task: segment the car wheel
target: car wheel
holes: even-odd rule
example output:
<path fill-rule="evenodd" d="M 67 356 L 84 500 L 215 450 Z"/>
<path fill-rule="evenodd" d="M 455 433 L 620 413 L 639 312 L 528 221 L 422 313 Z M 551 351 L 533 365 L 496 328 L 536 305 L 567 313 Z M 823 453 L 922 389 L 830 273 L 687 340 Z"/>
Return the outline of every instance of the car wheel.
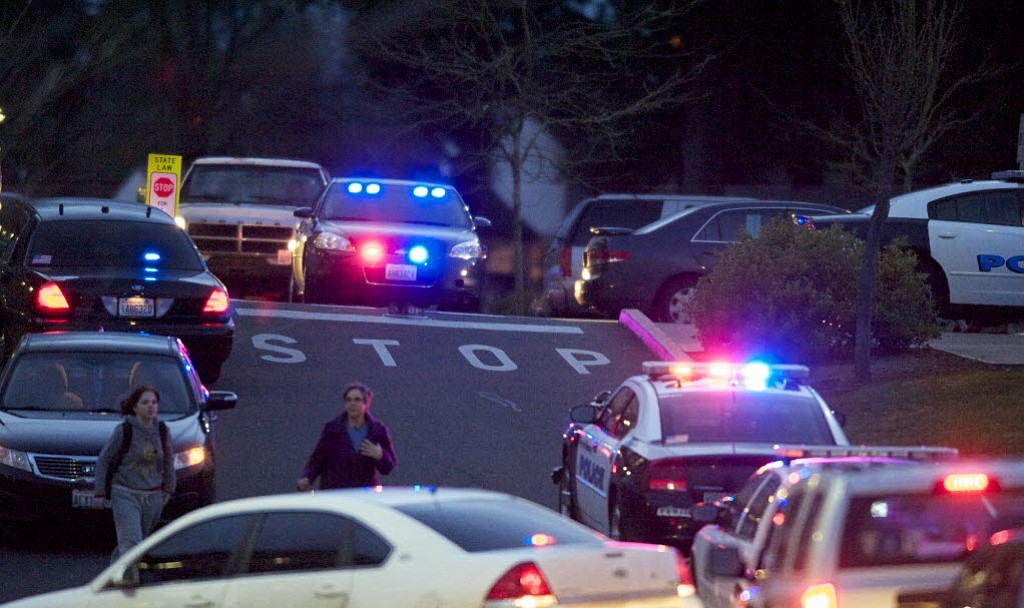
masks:
<path fill-rule="evenodd" d="M 936 313 L 943 317 L 950 312 L 950 297 L 948 285 L 944 272 L 937 264 L 930 262 L 925 262 L 920 265 L 919 271 L 926 273 L 927 282 L 935 307 Z"/>
<path fill-rule="evenodd" d="M 689 303 L 693 298 L 696 287 L 696 280 L 692 278 L 680 277 L 671 280 L 663 285 L 654 301 L 650 316 L 656 321 L 666 323 L 687 324 L 693 322 L 686 308 Z"/>
<path fill-rule="evenodd" d="M 613 497 L 609 510 L 609 532 L 608 536 L 614 540 L 618 541 L 622 541 L 626 540 L 621 528 L 622 518 L 622 511 L 619 502 Z"/>
<path fill-rule="evenodd" d="M 574 520 L 579 520 L 578 511 L 572 487 L 573 472 L 569 466 L 564 466 L 562 470 L 561 479 L 558 488 L 559 493 L 558 500 L 559 512 L 563 515 Z"/>

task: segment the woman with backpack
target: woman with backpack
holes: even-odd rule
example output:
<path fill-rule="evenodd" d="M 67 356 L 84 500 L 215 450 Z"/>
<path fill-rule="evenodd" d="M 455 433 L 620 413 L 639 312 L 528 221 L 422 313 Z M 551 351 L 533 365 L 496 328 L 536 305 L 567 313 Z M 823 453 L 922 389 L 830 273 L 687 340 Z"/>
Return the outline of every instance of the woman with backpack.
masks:
<path fill-rule="evenodd" d="M 112 510 L 118 544 L 113 553 L 112 561 L 138 543 L 156 527 L 164 507 L 174 492 L 176 481 L 173 449 L 164 423 L 157 420 L 160 399 L 158 391 L 149 385 L 137 386 L 119 405 L 125 421 L 117 426 L 99 456 L 96 468 L 94 500 L 94 508 L 104 508 L 108 500 Z"/>

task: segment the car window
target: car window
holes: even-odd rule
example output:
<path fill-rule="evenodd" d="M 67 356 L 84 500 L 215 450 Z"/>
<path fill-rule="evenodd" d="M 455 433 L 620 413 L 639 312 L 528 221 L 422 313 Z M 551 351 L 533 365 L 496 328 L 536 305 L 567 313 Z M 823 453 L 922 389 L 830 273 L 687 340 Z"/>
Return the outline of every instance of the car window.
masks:
<path fill-rule="evenodd" d="M 762 555 L 759 567 L 770 570 L 785 569 L 786 559 L 796 539 L 792 538 L 801 528 L 800 522 L 801 508 L 807 501 L 807 493 L 800 486 L 790 490 L 788 496 L 782 498 L 769 528 L 765 544 L 766 548 Z"/>
<path fill-rule="evenodd" d="M 42 352 L 28 352 L 19 356 L 11 362 L 11 369 L 0 395 L 0 407 L 7 409 L 70 410 L 103 410 L 118 411 L 120 401 L 136 387 L 142 384 L 156 388 L 160 394 L 160 414 L 190 413 L 196 406 L 194 396 L 189 389 L 182 365 L 175 357 L 146 354 L 79 352 L 52 353 Z"/>
<path fill-rule="evenodd" d="M 995 514 L 1017 509 L 1024 503 L 1024 492 L 1004 492 L 995 494 L 964 496 L 949 494 L 884 494 L 857 497 L 851 500 L 843 534 L 839 563 L 840 568 L 866 567 L 876 565 L 897 565 L 959 562 L 976 543 L 996 530 Z"/>
<path fill-rule="evenodd" d="M 6 262 L 11 259 L 11 253 L 12 253 L 18 237 L 28 222 L 29 216 L 22 206 L 13 204 L 3 204 L 0 208 L 0 261 Z"/>
<path fill-rule="evenodd" d="M 758 489 L 764 483 L 767 478 L 776 475 L 773 471 L 769 470 L 748 479 L 728 504 L 729 522 L 725 528 L 733 532 L 737 531 L 741 522 L 745 508 L 749 503 Z"/>
<path fill-rule="evenodd" d="M 248 531 L 253 515 L 243 514 L 222 517 L 201 522 L 176 533 L 153 547 L 137 562 L 140 584 L 145 586 L 189 580 L 200 580 L 216 578 L 229 574 L 233 565 L 232 559 Z"/>
<path fill-rule="evenodd" d="M 464 500 L 413 504 L 396 507 L 400 511 L 432 529 L 468 552 L 474 552 L 520 548 L 532 546 L 541 547 L 552 544 L 601 544 L 600 537 L 552 511 L 514 500 Z"/>
<path fill-rule="evenodd" d="M 279 205 L 288 205 L 298 207 L 312 206 L 324 185 L 322 175 L 316 168 L 255 165 L 197 164 L 192 167 L 182 188 L 181 199 L 188 202 L 235 203 Z"/>
<path fill-rule="evenodd" d="M 289 512 L 269 512 L 263 520 L 253 547 L 247 570 L 250 574 L 292 571 L 301 571 L 335 569 L 339 566 L 340 553 L 351 528 L 351 520 L 336 514 L 304 511 Z"/>
<path fill-rule="evenodd" d="M 729 442 L 831 444 L 835 442 L 822 409 L 815 399 L 800 393 L 761 392 L 738 390 L 716 390 L 712 391 L 695 391 L 662 397 L 660 409 L 663 438 L 668 443 Z"/>
<path fill-rule="evenodd" d="M 990 190 L 973 192 L 935 201 L 929 204 L 929 214 L 932 219 L 948 221 L 976 223 L 1019 227 L 1024 225 L 1024 197 L 1019 189 L 1011 190 Z"/>
<path fill-rule="evenodd" d="M 31 238 L 26 259 L 27 265 L 42 267 L 117 267 L 148 268 L 158 277 L 161 271 L 168 270 L 202 272 L 204 268 L 202 260 L 187 234 L 172 224 L 136 221 L 77 220 L 42 221 Z"/>
<path fill-rule="evenodd" d="M 737 209 L 725 210 L 717 214 L 712 218 L 698 231 L 693 240 L 698 241 L 725 242 L 737 242 L 745 235 L 757 238 L 763 226 L 772 220 L 791 217 L 794 213 L 811 215 L 824 213 L 820 210 L 814 209 L 789 208 L 763 209 Z"/>
<path fill-rule="evenodd" d="M 745 539 L 752 539 L 755 535 L 762 518 L 776 491 L 781 484 L 781 480 L 778 476 L 772 475 L 758 491 L 748 504 L 737 530 L 737 535 Z"/>
<path fill-rule="evenodd" d="M 331 185 L 319 204 L 318 217 L 325 220 L 388 222 L 454 227 L 469 229 L 473 225 L 460 195 L 453 188 L 441 188 L 443 195 L 439 197 L 432 196 L 428 187 L 426 195 L 416 196 L 414 192 L 418 186 L 409 184 L 383 185 L 378 193 L 350 193 L 347 188 L 348 183 L 336 182 Z"/>
<path fill-rule="evenodd" d="M 585 246 L 594 235 L 590 232 L 590 227 L 610 227 L 637 228 L 658 220 L 662 214 L 663 201 L 659 200 L 595 200 L 586 206 L 575 225 L 569 239 L 569 244 L 576 246 Z"/>
<path fill-rule="evenodd" d="M 604 429 L 609 435 L 616 438 L 622 436 L 623 430 L 621 422 L 623 414 L 630 402 L 636 400 L 635 393 L 630 389 L 626 387 L 622 387 L 615 394 L 608 403 L 601 411 L 597 421 L 597 425 Z"/>

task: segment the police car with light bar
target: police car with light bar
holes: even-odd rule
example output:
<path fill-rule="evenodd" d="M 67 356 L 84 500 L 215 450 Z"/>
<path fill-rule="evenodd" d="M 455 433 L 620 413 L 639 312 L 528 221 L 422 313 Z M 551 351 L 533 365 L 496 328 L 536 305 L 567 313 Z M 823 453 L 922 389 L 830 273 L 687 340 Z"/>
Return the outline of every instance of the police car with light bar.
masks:
<path fill-rule="evenodd" d="M 989 310 L 993 307 L 1024 308 L 1024 171 L 1013 170 L 993 173 L 991 180 L 976 181 L 968 180 L 908 193 L 891 199 L 889 216 L 883 227 L 883 243 L 900 237 L 905 240 L 906 247 L 917 253 L 921 270 L 927 273 L 936 305 L 942 314 Z M 854 214 L 838 216 L 814 216 L 813 225 L 820 230 L 835 224 L 855 231 L 860 237 L 866 237 L 873 207 L 867 207 Z"/>
<path fill-rule="evenodd" d="M 292 253 L 292 275 L 289 293 L 292 301 L 425 307 L 433 305 L 464 311 L 476 311 L 480 309 L 486 251 L 477 234 L 477 228 L 491 226 L 489 219 L 471 216 L 468 207 L 454 187 L 447 185 L 388 179 L 335 178 L 313 206 L 296 210 L 293 214 L 301 219 Z"/>
<path fill-rule="evenodd" d="M 591 403 L 571 408 L 569 424 L 563 433 L 562 464 L 552 471 L 552 481 L 559 486 L 559 511 L 617 539 L 671 544 L 687 550 L 700 524 L 692 519 L 692 509 L 697 503 L 714 501 L 734 493 L 760 467 L 779 458 L 774 449 L 778 443 L 801 447 L 849 445 L 841 426 L 843 417 L 833 412 L 815 390 L 805 383 L 810 370 L 803 365 L 729 364 L 657 361 L 643 363 L 643 374 L 628 378 L 613 392 L 602 393 Z"/>
<path fill-rule="evenodd" d="M 716 576 L 745 577 L 750 586 L 740 599 L 746 606 L 820 608 L 876 608 L 944 605 L 960 564 L 976 549 L 985 546 L 988 537 L 1024 515 L 1024 459 L 978 459 L 852 470 L 809 470 L 790 485 L 780 488 L 773 496 L 785 510 L 772 516 L 765 547 L 750 568 L 738 560 L 735 547 L 711 547 L 706 561 Z"/>
<path fill-rule="evenodd" d="M 755 582 L 743 574 L 753 571 L 774 526 L 789 516 L 791 504 L 787 499 L 790 488 L 816 471 L 855 471 L 894 466 L 903 466 L 957 457 L 958 450 L 944 447 L 863 446 L 806 450 L 777 449 L 780 459 L 759 469 L 734 496 L 717 502 L 694 507 L 694 518 L 700 521 L 714 522 L 700 529 L 691 547 L 691 567 L 705 608 L 730 608 L 748 603 Z M 713 564 L 711 558 L 713 550 L 716 556 Z"/>

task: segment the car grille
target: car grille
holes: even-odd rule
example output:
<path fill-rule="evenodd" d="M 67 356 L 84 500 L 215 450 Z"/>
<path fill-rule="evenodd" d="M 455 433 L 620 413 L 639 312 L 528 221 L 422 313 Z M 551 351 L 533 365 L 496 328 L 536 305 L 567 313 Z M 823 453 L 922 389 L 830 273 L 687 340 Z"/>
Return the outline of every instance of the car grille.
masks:
<path fill-rule="evenodd" d="M 201 253 L 218 252 L 264 254 L 275 254 L 279 250 L 285 248 L 294 235 L 294 231 L 291 227 L 281 226 L 250 225 L 191 222 L 188 226 L 189 234 Z"/>
<path fill-rule="evenodd" d="M 96 458 L 34 455 L 33 459 L 40 476 L 66 480 L 73 480 L 94 477 Z"/>

